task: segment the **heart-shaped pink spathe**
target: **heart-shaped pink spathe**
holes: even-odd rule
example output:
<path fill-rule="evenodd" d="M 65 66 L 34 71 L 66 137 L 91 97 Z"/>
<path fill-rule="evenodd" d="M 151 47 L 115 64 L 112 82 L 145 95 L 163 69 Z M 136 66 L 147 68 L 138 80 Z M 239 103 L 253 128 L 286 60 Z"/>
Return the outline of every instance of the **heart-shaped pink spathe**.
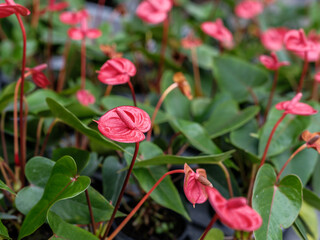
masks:
<path fill-rule="evenodd" d="M 6 0 L 6 3 L 1 3 L 0 6 L 0 18 L 4 18 L 9 16 L 13 14 L 19 14 L 23 16 L 26 16 L 30 14 L 30 12 L 28 9 L 21 5 L 17 4 L 12 0 Z"/>
<path fill-rule="evenodd" d="M 309 46 L 309 50 L 306 51 L 308 53 L 306 54 L 305 55 L 305 51 L 295 51 L 293 53 L 299 57 L 299 58 L 304 59 L 307 57 L 307 61 L 310 62 L 315 62 L 319 59 L 320 55 L 320 35 L 319 35 L 313 30 L 311 31 L 310 31 L 308 35 L 307 40 Z"/>
<path fill-rule="evenodd" d="M 267 50 L 274 51 L 278 51 L 282 49 L 284 44 L 284 39 L 285 35 L 288 31 L 288 29 L 283 27 L 278 27 L 280 28 L 270 28 L 261 34 L 261 41 L 263 45 Z"/>
<path fill-rule="evenodd" d="M 121 106 L 110 110 L 100 118 L 97 122 L 99 131 L 106 137 L 112 140 L 120 142 L 129 143 L 133 143 L 143 141 L 145 137 L 144 133 L 148 131 L 151 127 L 151 121 L 149 116 L 146 112 L 139 108 L 131 106 Z"/>
<path fill-rule="evenodd" d="M 237 5 L 235 9 L 235 13 L 238 17 L 246 19 L 251 19 L 260 14 L 263 10 L 263 5 L 260 1 L 250 0 L 244 0 Z"/>
<path fill-rule="evenodd" d="M 27 68 L 24 70 L 32 72 L 31 73 L 32 78 L 34 82 L 37 86 L 41 88 L 46 88 L 49 84 L 50 86 L 50 81 L 48 79 L 45 75 L 45 74 L 41 72 L 43 70 L 47 68 L 47 64 L 41 64 L 33 68 Z"/>
<path fill-rule="evenodd" d="M 195 204 L 200 204 L 205 202 L 208 198 L 208 196 L 206 192 L 205 186 L 212 186 L 212 185 L 207 179 L 206 171 L 203 169 L 197 169 L 195 173 L 185 162 L 184 169 L 185 174 L 184 181 L 184 191 L 185 195 L 189 201 L 193 204 L 193 207 L 195 207 Z"/>
<path fill-rule="evenodd" d="M 168 14 L 172 7 L 172 1 L 170 0 L 146 0 L 142 2 L 141 2 L 138 7 L 136 11 L 136 15 L 141 19 L 146 22 L 152 24 L 157 24 L 162 22 L 167 18 Z"/>
<path fill-rule="evenodd" d="M 117 85 L 126 83 L 130 81 L 130 77 L 131 77 L 135 76 L 136 72 L 136 68 L 133 63 L 129 60 L 124 58 L 115 58 L 109 60 L 101 67 L 100 71 L 96 71 L 99 73 L 98 78 L 102 83 L 110 85 Z"/>
<path fill-rule="evenodd" d="M 300 51 L 304 52 L 310 50 L 310 45 L 309 45 L 303 29 L 298 29 L 300 30 L 289 30 L 286 34 L 284 38 L 284 43 L 286 47 L 289 51 Z"/>
<path fill-rule="evenodd" d="M 89 16 L 88 12 L 85 10 L 82 10 L 78 11 L 74 11 L 76 12 L 68 11 L 61 13 L 59 17 L 61 22 L 63 22 L 65 24 L 74 25 L 80 22 L 81 22 L 82 18 L 88 18 Z"/>
<path fill-rule="evenodd" d="M 48 11 L 54 12 L 63 10 L 67 8 L 68 6 L 69 8 L 69 3 L 67 2 L 61 2 L 57 3 L 53 2 L 55 3 L 49 4 L 49 5 L 47 9 L 48 9 Z"/>
<path fill-rule="evenodd" d="M 79 28 L 71 28 L 68 30 L 68 34 L 71 39 L 76 40 L 82 40 L 85 38 L 94 39 L 99 38 L 102 34 L 102 32 L 98 29 L 88 28 L 87 18 L 86 17 L 82 17 L 81 20 L 81 27 Z"/>
<path fill-rule="evenodd" d="M 216 212 L 221 222 L 232 229 L 244 231 L 248 231 L 248 232 L 257 230 L 262 224 L 262 219 L 260 215 L 248 205 L 246 199 L 242 197 L 232 198 L 228 200 L 223 197 L 214 187 L 207 186 L 206 191 L 208 195 L 209 202 Z"/>
<path fill-rule="evenodd" d="M 298 93 L 292 100 L 288 101 L 284 101 L 277 104 L 275 105 L 276 109 L 280 110 L 284 110 L 286 114 L 302 115 L 306 116 L 315 114 L 318 112 L 314 108 L 307 104 L 299 102 L 302 97 L 302 93 Z"/>
<path fill-rule="evenodd" d="M 291 64 L 287 61 L 279 62 L 276 54 L 272 52 L 271 55 L 272 56 L 262 55 L 259 58 L 259 59 L 262 64 L 268 69 L 270 70 L 274 70 L 274 71 L 278 69 L 282 66 L 287 66 Z"/>
<path fill-rule="evenodd" d="M 89 91 L 85 90 L 79 90 L 78 92 L 77 90 L 76 96 L 78 100 L 82 105 L 87 106 L 91 104 L 95 103 L 95 98 Z"/>

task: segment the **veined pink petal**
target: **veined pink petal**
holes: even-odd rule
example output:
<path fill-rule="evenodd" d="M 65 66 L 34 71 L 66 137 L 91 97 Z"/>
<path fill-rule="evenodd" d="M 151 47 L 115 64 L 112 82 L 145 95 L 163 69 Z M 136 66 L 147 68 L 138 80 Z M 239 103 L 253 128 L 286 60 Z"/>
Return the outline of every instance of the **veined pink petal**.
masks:
<path fill-rule="evenodd" d="M 263 5 L 260 1 L 250 0 L 244 0 L 237 5 L 235 9 L 235 12 L 238 17 L 246 19 L 250 19 L 253 18 L 258 15 L 263 11 Z"/>
<path fill-rule="evenodd" d="M 48 10 L 51 11 L 60 11 L 68 7 L 69 5 L 69 3 L 67 2 L 58 2 L 60 3 L 56 3 L 54 4 L 49 6 Z"/>
<path fill-rule="evenodd" d="M 287 32 L 284 38 L 284 42 L 287 49 L 291 51 L 306 51 L 310 50 L 310 45 L 309 45 L 303 29 L 299 29 L 301 30 L 291 30 Z"/>
<path fill-rule="evenodd" d="M 41 72 L 36 70 L 33 70 L 32 73 L 32 77 L 34 82 L 38 87 L 43 88 L 48 87 L 46 86 L 50 85 L 50 81 L 48 79 L 44 74 L 44 73 Z"/>
<path fill-rule="evenodd" d="M 303 115 L 312 115 L 317 113 L 317 110 L 316 110 L 309 105 L 304 103 L 301 103 L 299 102 L 302 96 L 302 93 L 298 93 L 291 101 L 284 101 L 277 104 L 276 105 L 276 109 L 280 110 L 284 110 L 286 114 Z"/>
<path fill-rule="evenodd" d="M 82 105 L 87 106 L 94 103 L 95 102 L 95 98 L 89 91 L 85 90 L 79 90 L 78 92 L 77 90 L 76 96 L 78 100 Z"/>
<path fill-rule="evenodd" d="M 276 54 L 275 53 L 271 53 L 271 56 L 263 55 L 262 54 L 259 58 L 260 61 L 267 69 L 272 70 L 276 70 L 280 68 L 282 66 L 286 66 L 290 64 L 290 63 L 285 61 L 283 62 L 279 62 Z"/>
<path fill-rule="evenodd" d="M 68 31 L 68 35 L 71 39 L 76 40 L 82 40 L 85 36 L 84 32 L 81 30 L 77 28 L 70 28 Z"/>
<path fill-rule="evenodd" d="M 233 46 L 233 37 L 230 31 L 224 26 L 222 20 L 220 19 L 218 19 L 214 22 L 205 22 L 201 24 L 201 28 L 203 32 L 212 37 L 216 39 L 222 43 L 226 44 L 226 46 Z"/>
<path fill-rule="evenodd" d="M 13 14 L 19 14 L 23 16 L 26 16 L 30 14 L 30 11 L 26 8 L 23 6 L 18 4 L 12 5 L 10 5 L 6 3 L 1 3 L 0 6 L 0 18 L 4 18 L 9 16 Z"/>
<path fill-rule="evenodd" d="M 100 30 L 96 29 L 88 29 L 86 32 L 86 37 L 88 37 L 90 39 L 94 39 L 99 38 L 102 34 L 102 32 Z"/>
<path fill-rule="evenodd" d="M 261 34 L 261 41 L 265 48 L 271 51 L 278 51 L 282 49 L 283 47 L 284 41 L 284 37 L 288 30 L 289 29 L 283 28 L 285 27 L 281 27 L 279 28 L 270 28 Z"/>
<path fill-rule="evenodd" d="M 157 24 L 162 22 L 167 18 L 168 14 L 172 7 L 172 4 L 171 0 L 146 0 L 142 2 L 141 2 L 138 7 L 136 11 L 136 15 L 141 19 L 146 22 L 152 24 Z"/>

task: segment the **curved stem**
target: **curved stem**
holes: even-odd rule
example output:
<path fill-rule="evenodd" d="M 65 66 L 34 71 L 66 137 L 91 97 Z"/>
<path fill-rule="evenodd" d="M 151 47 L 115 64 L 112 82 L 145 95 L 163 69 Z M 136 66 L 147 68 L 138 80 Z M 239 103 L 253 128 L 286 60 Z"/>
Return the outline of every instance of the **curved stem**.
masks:
<path fill-rule="evenodd" d="M 197 52 L 196 48 L 191 48 L 191 56 L 193 69 L 195 84 L 195 93 L 197 97 L 199 97 L 203 96 L 201 85 L 201 81 L 199 69 L 198 64 L 197 56 Z"/>
<path fill-rule="evenodd" d="M 167 152 L 166 150 L 167 154 L 172 155 L 173 151 L 172 153 L 172 146 L 174 141 L 178 136 L 182 134 L 181 132 L 178 132 L 174 134 L 170 139 L 167 150 Z"/>
<path fill-rule="evenodd" d="M 57 92 L 61 92 L 64 86 L 65 79 L 66 75 L 66 63 L 68 59 L 68 56 L 70 51 L 71 43 L 71 39 L 69 38 L 68 37 L 66 42 L 63 54 L 63 66 L 59 73 L 57 85 Z"/>
<path fill-rule="evenodd" d="M 129 79 L 128 84 L 130 88 L 133 100 L 135 108 L 136 106 L 137 108 L 136 98 L 134 88 L 130 80 Z"/>
<path fill-rule="evenodd" d="M 215 214 L 206 228 L 200 239 L 201 240 L 203 240 L 206 236 L 209 231 L 212 227 L 214 223 L 218 220 L 218 216 L 219 215 Z"/>
<path fill-rule="evenodd" d="M 178 87 L 178 85 L 177 83 L 173 83 L 164 91 L 158 102 L 156 106 L 153 114 L 151 120 L 151 127 L 147 134 L 147 141 L 150 141 L 151 137 L 152 130 L 157 113 L 159 110 L 161 105 L 168 94 L 174 89 Z"/>
<path fill-rule="evenodd" d="M 159 67 L 157 77 L 156 84 L 155 84 L 157 92 L 160 93 L 160 88 L 162 75 L 164 66 L 165 55 L 166 47 L 167 47 L 169 28 L 170 20 L 169 16 L 164 20 L 163 24 L 163 28 L 162 43 L 161 47 L 160 56 Z"/>
<path fill-rule="evenodd" d="M 88 207 L 91 220 L 92 226 L 92 232 L 95 236 L 96 229 L 95 228 L 95 222 L 93 214 L 92 207 L 88 191 L 88 189 L 86 189 L 85 192 L 85 194 L 87 202 Z"/>
<path fill-rule="evenodd" d="M 301 145 L 289 158 L 285 163 L 279 172 L 276 178 L 276 183 L 278 182 L 281 175 L 286 167 L 293 158 L 301 151 L 307 147 L 307 146 L 306 142 L 305 144 Z"/>
<path fill-rule="evenodd" d="M 8 159 L 7 146 L 5 138 L 5 119 L 6 113 L 4 110 L 1 115 L 1 122 L 0 126 L 1 136 L 1 140 L 3 152 L 4 161 L 6 162 L 7 165 L 9 163 Z"/>
<path fill-rule="evenodd" d="M 121 223 L 115 230 L 108 238 L 108 240 L 112 240 L 121 230 L 128 222 L 133 216 L 140 208 L 150 195 L 155 189 L 163 180 L 166 176 L 177 173 L 184 173 L 184 170 L 182 169 L 178 169 L 180 170 L 173 170 L 166 173 L 158 180 L 148 192 L 140 201 L 134 208 Z"/>
<path fill-rule="evenodd" d="M 41 135 L 42 126 L 44 121 L 44 118 L 41 117 L 39 120 L 37 128 L 36 141 L 36 143 L 34 155 L 35 157 L 38 154 L 39 146 Z"/>
<path fill-rule="evenodd" d="M 43 156 L 48 140 L 52 130 L 57 121 L 57 119 L 55 119 L 50 125 L 49 127 L 43 143 L 42 148 L 40 152 L 39 156 Z"/>
<path fill-rule="evenodd" d="M 261 162 L 258 169 L 265 163 L 265 161 L 269 147 L 273 136 L 278 126 L 285 117 L 288 114 L 284 112 L 277 122 L 276 123 L 273 128 L 270 134 L 265 148 Z"/>
<path fill-rule="evenodd" d="M 107 229 L 106 230 L 102 238 L 103 239 L 105 239 L 108 234 L 110 230 L 115 217 L 117 211 L 120 205 L 122 197 L 123 197 L 125 189 L 129 180 L 131 174 L 136 158 L 138 154 L 139 148 L 139 142 L 136 142 L 135 145 L 135 149 L 130 166 L 129 168 L 121 190 L 119 196 L 115 205 L 114 210 L 108 223 Z"/>
<path fill-rule="evenodd" d="M 52 89 L 54 89 L 54 80 L 52 68 L 51 61 L 52 38 L 52 28 L 53 16 L 53 12 L 50 11 L 49 13 L 48 24 L 48 30 L 47 49 L 47 53 L 48 75 L 49 81 L 50 81 L 52 85 Z"/>
<path fill-rule="evenodd" d="M 278 68 L 277 70 L 275 70 L 273 82 L 271 91 L 269 97 L 267 105 L 265 112 L 264 118 L 264 122 L 266 122 L 267 116 L 269 112 L 272 102 L 275 91 L 277 84 L 279 72 Z"/>
<path fill-rule="evenodd" d="M 234 196 L 232 188 L 231 180 L 230 175 L 227 168 L 225 166 L 222 162 L 219 162 L 218 165 L 220 166 L 224 173 L 227 181 L 228 187 L 230 198 L 233 198 Z"/>
<path fill-rule="evenodd" d="M 113 86 L 114 85 L 108 85 L 105 92 L 104 96 L 109 96 L 112 90 Z M 130 86 L 129 85 L 129 87 L 130 87 Z"/>
<path fill-rule="evenodd" d="M 3 166 L 4 164 L 4 162 L 2 158 L 0 158 L 0 170 L 4 178 L 6 185 L 8 185 L 9 188 L 13 191 L 14 191 L 13 186 L 12 188 L 11 181 L 9 179 L 7 174 Z"/>
<path fill-rule="evenodd" d="M 81 42 L 81 90 L 84 90 L 85 89 L 86 73 L 86 48 L 85 37 Z"/>
<path fill-rule="evenodd" d="M 33 12 L 31 21 L 31 25 L 34 29 L 35 28 L 38 26 L 39 18 L 40 4 L 40 0 L 33 0 Z"/>
<path fill-rule="evenodd" d="M 258 165 L 256 164 L 254 164 L 252 168 L 251 175 L 250 183 L 249 185 L 247 199 L 249 205 L 250 207 L 252 203 L 252 199 L 253 189 L 255 177 L 258 169 Z"/>
<path fill-rule="evenodd" d="M 308 51 L 305 51 L 304 56 L 304 64 L 302 73 L 300 78 L 298 87 L 296 92 L 298 93 L 302 91 L 304 80 L 307 73 L 309 64 L 308 63 Z"/>

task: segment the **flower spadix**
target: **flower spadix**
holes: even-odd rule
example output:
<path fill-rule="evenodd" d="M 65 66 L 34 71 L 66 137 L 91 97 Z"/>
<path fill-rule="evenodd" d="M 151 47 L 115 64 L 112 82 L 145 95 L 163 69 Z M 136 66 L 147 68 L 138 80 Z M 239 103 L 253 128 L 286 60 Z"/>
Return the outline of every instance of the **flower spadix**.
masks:
<path fill-rule="evenodd" d="M 148 131 L 151 127 L 151 123 L 149 115 L 144 111 L 139 108 L 131 106 L 121 106 L 110 110 L 105 114 L 97 121 L 99 130 L 103 135 L 112 140 L 119 141 L 117 142 L 131 143 L 143 141 L 145 137 L 144 133 Z"/>
<path fill-rule="evenodd" d="M 306 144 L 308 148 L 313 148 L 318 151 L 319 154 L 320 152 L 320 132 L 318 132 L 312 133 L 307 130 L 305 130 L 302 134 L 301 136 L 304 141 L 306 141 Z"/>

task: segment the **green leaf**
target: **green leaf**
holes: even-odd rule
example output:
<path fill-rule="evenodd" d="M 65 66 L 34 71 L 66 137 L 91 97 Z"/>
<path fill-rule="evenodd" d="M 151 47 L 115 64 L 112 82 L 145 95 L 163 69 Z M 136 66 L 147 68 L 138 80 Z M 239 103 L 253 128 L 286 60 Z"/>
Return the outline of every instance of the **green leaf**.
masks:
<path fill-rule="evenodd" d="M 18 210 L 25 215 L 27 215 L 32 208 L 39 202 L 42 197 L 44 190 L 43 188 L 36 186 L 28 186 L 26 187 L 25 187 L 21 190 L 18 193 L 15 199 L 15 203 Z M 49 174 L 48 174 L 49 176 L 51 175 Z"/>
<path fill-rule="evenodd" d="M 110 201 L 114 203 L 116 202 L 120 193 L 122 185 L 123 185 L 126 174 L 124 171 L 119 171 L 124 167 L 119 162 L 117 158 L 113 156 L 110 156 L 105 159 L 103 163 L 102 170 L 103 195 Z M 137 163 L 136 161 L 135 166 Z"/>
<path fill-rule="evenodd" d="M 224 234 L 221 230 L 216 228 L 212 228 L 212 230 L 211 228 L 204 239 L 205 240 L 224 240 Z"/>
<path fill-rule="evenodd" d="M 178 192 L 173 183 L 169 177 L 166 177 L 160 184 L 153 192 L 151 195 L 152 199 L 159 204 L 172 210 L 180 214 L 189 220 L 190 219 L 183 205 L 180 197 Z M 144 191 L 148 192 L 159 179 L 168 171 L 166 167 L 162 166 L 153 166 L 151 167 L 141 168 L 137 169 L 133 169 L 133 173 L 137 179 L 141 186 Z M 139 153 L 141 154 L 141 158 L 146 159 L 162 154 L 162 150 L 156 145 L 150 142 L 141 142 Z M 126 154 L 124 155 L 128 165 L 131 161 L 131 157 Z M 132 152 L 135 150 L 132 148 L 128 148 L 128 151 Z"/>
<path fill-rule="evenodd" d="M 98 132 L 90 128 L 84 124 L 72 113 L 65 108 L 60 104 L 54 100 L 50 98 L 47 98 L 46 100 L 49 107 L 55 117 L 59 119 L 63 122 L 76 130 L 81 133 L 87 136 L 91 139 L 95 140 L 107 147 L 111 149 L 124 151 L 124 149 L 119 145 L 107 139 L 102 135 Z"/>
<path fill-rule="evenodd" d="M 69 199 L 62 200 L 56 203 L 52 206 L 51 210 L 57 214 L 65 221 L 69 223 L 76 224 L 90 224 L 91 222 L 88 206 L 85 194 L 84 192 L 77 196 Z M 90 200 L 92 207 L 93 214 L 95 222 L 99 222 L 108 221 L 110 218 L 114 208 L 100 193 L 93 188 L 89 186 L 88 191 Z M 123 216 L 125 215 L 118 211 L 116 217 Z"/>
<path fill-rule="evenodd" d="M 45 222 L 47 213 L 53 204 L 58 201 L 64 199 L 71 198 L 79 194 L 89 187 L 90 183 L 90 179 L 85 176 L 77 176 L 77 170 L 75 161 L 70 157 L 66 156 L 57 161 L 52 170 L 51 175 L 46 185 L 43 195 L 41 199 L 31 210 L 27 215 L 22 225 L 19 235 L 19 239 L 20 239 L 33 233 L 37 229 Z"/>
<path fill-rule="evenodd" d="M 131 99 L 125 97 L 119 96 L 106 96 L 108 97 L 104 97 L 101 101 L 102 105 L 109 110 L 114 108 L 120 106 L 126 105 L 133 106 L 133 103 Z M 168 116 L 163 111 L 159 110 L 156 117 L 155 122 L 155 124 L 159 124 L 168 121 Z M 154 112 L 154 107 L 144 104 L 138 102 L 137 105 L 140 108 L 148 113 L 151 118 Z"/>
<path fill-rule="evenodd" d="M 205 3 L 201 4 L 197 3 L 194 3 L 190 1 L 185 5 L 185 9 L 190 15 L 198 20 L 203 21 L 207 20 L 212 13 L 213 9 L 213 4 L 210 2 Z"/>
<path fill-rule="evenodd" d="M 300 218 L 301 217 L 297 217 L 297 218 L 294 223 L 293 226 L 293 228 L 297 234 L 300 238 L 300 239 L 307 240 L 308 240 L 308 239 L 305 227 L 303 224 L 303 223 Z"/>
<path fill-rule="evenodd" d="M 205 129 L 199 124 L 194 122 L 192 122 L 185 120 L 179 120 L 175 119 L 170 121 L 170 122 L 177 131 L 178 132 L 180 131 L 188 140 L 192 146 L 193 146 L 204 153 L 209 154 L 214 154 L 221 153 L 220 149 L 213 143 Z"/>
<path fill-rule="evenodd" d="M 197 56 L 201 56 L 202 57 L 198 57 L 198 65 L 199 67 L 207 70 L 211 70 L 212 69 L 213 59 L 219 55 L 219 53 L 217 49 L 211 46 L 206 44 L 202 44 L 202 45 L 196 48 L 197 54 Z M 182 52 L 187 56 L 188 56 L 189 61 L 192 62 L 192 55 L 190 50 L 188 49 L 182 49 Z"/>
<path fill-rule="evenodd" d="M 0 182 L 0 189 L 6 190 L 7 191 L 15 195 L 16 195 L 14 191 L 9 188 L 1 179 Z"/>
<path fill-rule="evenodd" d="M 52 160 L 55 161 L 59 160 L 61 158 L 66 155 L 71 156 L 75 161 L 77 165 L 77 169 L 79 174 L 87 165 L 89 160 L 90 153 L 87 151 L 76 148 L 70 147 L 68 148 L 58 148 L 54 150 L 52 156 Z"/>
<path fill-rule="evenodd" d="M 300 219 L 301 217 L 301 222 L 304 224 L 305 228 L 307 231 L 307 239 L 310 240 L 319 240 L 318 221 L 317 213 L 313 207 L 308 204 L 304 201 L 303 201 L 302 206 L 299 215 Z"/>
<path fill-rule="evenodd" d="M 225 55 L 223 55 L 214 59 L 213 70 L 214 68 L 214 75 L 216 79 L 221 90 L 229 92 L 235 100 L 239 102 L 243 102 L 247 100 L 250 94 L 249 89 L 261 86 L 268 82 L 268 75 L 266 71 L 262 70 L 254 65 L 237 58 Z"/>
<path fill-rule="evenodd" d="M 318 210 L 320 210 L 320 198 L 314 193 L 308 189 L 304 188 L 303 191 L 303 200 L 308 204 Z"/>
<path fill-rule="evenodd" d="M 8 231 L 6 227 L 5 227 L 1 221 L 0 219 L 0 236 L 4 239 L 11 239 L 8 233 Z"/>
<path fill-rule="evenodd" d="M 50 211 L 48 213 L 47 220 L 52 230 L 55 234 L 55 235 L 52 239 L 59 239 L 78 240 L 98 240 L 98 238 L 89 232 L 85 230 L 68 223 L 64 222 L 58 215 Z"/>
<path fill-rule="evenodd" d="M 315 193 L 320 196 L 320 163 L 319 158 L 318 156 L 318 160 L 314 169 L 314 172 L 312 178 L 312 188 Z"/>
<path fill-rule="evenodd" d="M 299 137 L 303 130 L 307 128 L 310 122 L 310 117 L 306 116 L 297 116 L 288 114 L 280 124 L 277 129 L 271 141 L 267 156 L 271 157 L 281 153 L 285 151 L 285 150 L 289 148 L 297 142 Z M 259 156 L 262 157 L 267 142 L 270 134 L 275 124 L 280 118 L 284 111 L 280 111 L 275 108 L 272 108 L 268 116 L 268 118 L 261 131 L 260 137 L 259 148 Z"/>
<path fill-rule="evenodd" d="M 231 155 L 234 151 L 233 150 L 219 154 L 201 156 L 193 157 L 187 157 L 172 155 L 165 155 L 157 156 L 153 158 L 136 162 L 134 168 L 143 167 L 154 165 L 162 165 L 171 164 L 180 165 L 184 165 L 184 163 L 191 164 L 214 164 L 225 160 L 231 157 Z"/>
<path fill-rule="evenodd" d="M 257 174 L 253 190 L 252 205 L 255 210 L 260 214 L 263 220 L 262 226 L 257 230 L 254 233 L 256 240 L 271 240 L 273 239 L 282 240 L 282 232 L 281 228 L 287 228 L 292 225 L 299 213 L 302 203 L 302 184 L 299 178 L 294 175 L 285 176 L 278 185 L 276 182 L 276 175 L 274 170 L 270 165 L 266 164 L 259 169 Z"/>

